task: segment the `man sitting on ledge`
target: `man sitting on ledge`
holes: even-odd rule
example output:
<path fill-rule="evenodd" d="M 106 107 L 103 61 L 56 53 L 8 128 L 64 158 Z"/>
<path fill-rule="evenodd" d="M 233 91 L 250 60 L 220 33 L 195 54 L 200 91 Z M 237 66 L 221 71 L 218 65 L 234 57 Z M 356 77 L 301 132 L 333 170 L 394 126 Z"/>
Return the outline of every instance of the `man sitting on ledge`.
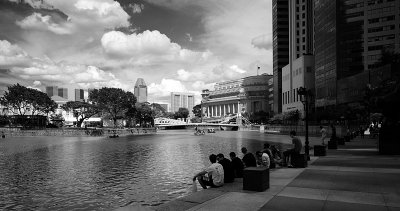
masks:
<path fill-rule="evenodd" d="M 203 171 L 202 171 L 198 173 L 193 177 L 193 181 L 198 180 L 203 189 L 207 189 L 207 186 L 214 187 L 221 187 L 224 183 L 224 170 L 221 164 L 217 163 L 217 157 L 214 153 L 209 156 L 209 159 L 212 164 Z"/>
<path fill-rule="evenodd" d="M 295 131 L 291 131 L 290 134 L 291 139 L 292 137 L 292 143 L 294 146 L 294 148 L 289 149 L 283 152 L 284 159 L 283 160 L 283 164 L 284 166 L 293 167 L 291 164 L 291 160 L 293 155 L 296 154 L 300 154 L 302 148 L 302 144 L 301 140 L 297 137 L 296 138 L 296 133 Z"/>

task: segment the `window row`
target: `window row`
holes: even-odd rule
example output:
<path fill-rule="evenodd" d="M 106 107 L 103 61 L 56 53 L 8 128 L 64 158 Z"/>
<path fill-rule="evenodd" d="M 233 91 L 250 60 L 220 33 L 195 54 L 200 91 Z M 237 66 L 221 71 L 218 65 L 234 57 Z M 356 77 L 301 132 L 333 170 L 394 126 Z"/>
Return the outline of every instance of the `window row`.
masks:
<path fill-rule="evenodd" d="M 292 91 L 287 91 L 283 93 L 282 94 L 282 104 L 284 105 L 292 103 L 301 101 L 301 97 L 302 96 L 298 95 L 298 88 L 294 89 L 290 90 Z"/>

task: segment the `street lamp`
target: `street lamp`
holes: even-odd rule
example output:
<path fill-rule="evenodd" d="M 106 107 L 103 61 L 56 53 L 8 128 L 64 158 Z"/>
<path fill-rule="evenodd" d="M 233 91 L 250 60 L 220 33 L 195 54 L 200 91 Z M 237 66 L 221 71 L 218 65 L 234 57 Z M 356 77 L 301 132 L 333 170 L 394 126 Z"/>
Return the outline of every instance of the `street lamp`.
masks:
<path fill-rule="evenodd" d="M 301 99 L 302 104 L 303 102 L 305 113 L 305 154 L 307 155 L 307 159 L 310 160 L 309 151 L 309 143 L 308 124 L 308 114 L 309 104 L 308 106 L 309 100 L 309 96 L 311 96 L 311 91 L 307 89 L 304 87 L 300 87 L 298 90 L 298 95 L 302 96 Z"/>
<path fill-rule="evenodd" d="M 202 90 L 202 94 L 201 95 L 202 97 L 200 106 L 201 112 L 200 111 L 201 124 L 203 121 L 203 110 L 202 106 L 203 100 L 204 99 L 209 96 L 209 91 L 207 88 L 206 90 Z"/>

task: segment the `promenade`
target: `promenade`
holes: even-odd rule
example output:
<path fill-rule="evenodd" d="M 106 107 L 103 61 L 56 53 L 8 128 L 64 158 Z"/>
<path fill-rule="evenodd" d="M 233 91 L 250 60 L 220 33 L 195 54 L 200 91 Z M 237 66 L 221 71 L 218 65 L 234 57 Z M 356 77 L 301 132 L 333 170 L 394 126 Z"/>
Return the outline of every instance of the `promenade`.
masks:
<path fill-rule="evenodd" d="M 242 179 L 237 179 L 233 184 L 226 184 L 221 188 L 202 190 L 185 197 L 172 201 L 154 208 L 159 211 L 168 210 L 269 210 L 305 210 L 309 211 L 316 210 L 339 210 L 343 211 L 350 210 L 354 211 L 361 210 L 383 210 L 391 211 L 400 210 L 400 156 L 383 156 L 378 154 L 376 139 L 364 139 L 356 138 L 335 150 L 328 150 L 326 157 L 311 157 L 308 168 L 279 168 L 270 170 L 270 188 L 263 192 L 242 191 Z M 117 210 L 151 210 L 143 207 L 128 206 Z"/>

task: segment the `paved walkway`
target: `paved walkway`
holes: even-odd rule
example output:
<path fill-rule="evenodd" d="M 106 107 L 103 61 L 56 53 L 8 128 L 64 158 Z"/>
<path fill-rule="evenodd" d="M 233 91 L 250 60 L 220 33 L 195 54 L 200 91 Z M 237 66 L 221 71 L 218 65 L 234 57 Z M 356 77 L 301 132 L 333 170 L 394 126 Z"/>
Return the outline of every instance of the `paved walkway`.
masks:
<path fill-rule="evenodd" d="M 375 210 L 400 211 L 400 156 L 379 156 L 376 147 L 376 139 L 357 139 L 347 142 L 345 146 L 339 146 L 339 150 L 328 150 L 328 155 L 324 157 L 312 157 L 308 167 L 303 169 L 279 168 L 270 171 L 270 188 L 263 192 L 242 191 L 242 180 L 238 180 L 221 188 L 202 190 L 186 197 L 180 198 L 155 208 L 155 210 L 262 210 L 339 210 L 343 211 L 350 210 Z M 133 207 L 127 207 L 120 210 L 146 210 L 145 208 Z"/>

